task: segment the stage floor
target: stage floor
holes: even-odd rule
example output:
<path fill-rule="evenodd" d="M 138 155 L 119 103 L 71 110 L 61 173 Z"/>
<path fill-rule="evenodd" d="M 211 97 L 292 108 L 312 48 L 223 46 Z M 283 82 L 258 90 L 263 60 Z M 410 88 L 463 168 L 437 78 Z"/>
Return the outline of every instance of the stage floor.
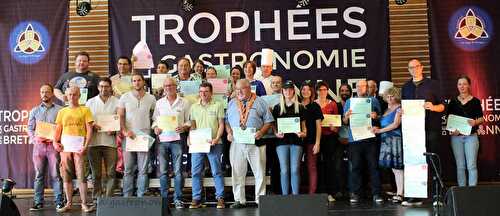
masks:
<path fill-rule="evenodd" d="M 434 216 L 432 207 L 429 202 L 420 207 L 404 207 L 398 204 L 394 204 L 387 202 L 381 205 L 376 205 L 370 201 L 366 201 L 356 205 L 350 205 L 348 201 L 342 200 L 332 204 L 329 209 L 328 215 L 333 216 L 347 215 L 352 216 L 400 216 Z M 172 215 L 177 216 L 199 215 L 202 216 L 208 215 L 225 216 L 258 216 L 259 212 L 256 205 L 251 206 L 244 209 L 217 209 L 213 206 L 209 205 L 207 208 L 197 209 L 172 209 Z M 79 204 L 75 202 L 71 211 L 63 214 L 57 214 L 51 201 L 47 202 L 44 210 L 38 211 L 29 211 L 29 209 L 32 204 L 32 199 L 26 198 L 14 200 L 22 216 L 51 216 L 58 215 L 73 216 L 82 215 L 91 216 L 96 214 L 96 212 L 90 213 L 82 213 Z M 80 201 L 76 196 L 74 201 Z"/>

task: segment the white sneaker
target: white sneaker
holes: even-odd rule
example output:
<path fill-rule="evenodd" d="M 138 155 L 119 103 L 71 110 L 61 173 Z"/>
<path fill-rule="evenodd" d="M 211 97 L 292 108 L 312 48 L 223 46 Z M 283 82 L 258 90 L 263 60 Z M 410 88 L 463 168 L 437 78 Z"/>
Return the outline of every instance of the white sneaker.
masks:
<path fill-rule="evenodd" d="M 444 206 L 443 202 L 439 201 L 434 201 L 433 204 L 434 208 L 435 207 L 439 206 L 440 207 Z"/>
<path fill-rule="evenodd" d="M 329 195 L 328 196 L 328 201 L 331 202 L 335 202 L 336 200 L 333 196 Z"/>

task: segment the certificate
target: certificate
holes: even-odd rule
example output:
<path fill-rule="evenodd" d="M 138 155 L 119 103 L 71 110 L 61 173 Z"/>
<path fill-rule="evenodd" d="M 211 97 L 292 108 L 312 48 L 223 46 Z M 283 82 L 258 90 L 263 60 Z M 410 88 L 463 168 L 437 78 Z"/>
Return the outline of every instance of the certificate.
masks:
<path fill-rule="evenodd" d="M 152 89 L 159 89 L 163 88 L 164 81 L 169 77 L 171 77 L 171 75 L 169 74 L 151 74 L 151 79 Z"/>
<path fill-rule="evenodd" d="M 47 139 L 53 140 L 54 138 L 55 133 L 56 129 L 56 125 L 54 124 L 41 121 L 36 121 L 36 123 L 35 136 Z"/>
<path fill-rule="evenodd" d="M 457 130 L 460 134 L 465 135 L 469 135 L 471 134 L 472 126 L 469 125 L 468 120 L 472 120 L 470 118 L 466 118 L 461 116 L 451 114 L 448 116 L 446 130 L 453 132 L 453 131 Z"/>
<path fill-rule="evenodd" d="M 405 166 L 413 165 L 426 164 L 426 159 L 423 153 L 426 152 L 425 143 L 426 143 L 425 136 L 425 117 L 424 100 L 402 100 L 401 102 L 403 111 L 401 119 L 401 123 L 403 142 L 403 151 L 405 154 L 403 158 Z"/>
<path fill-rule="evenodd" d="M 324 119 L 322 121 L 322 127 L 330 127 L 330 125 L 334 126 L 335 127 L 340 127 L 341 125 L 341 117 L 340 115 L 324 114 Z"/>
<path fill-rule="evenodd" d="M 228 80 L 226 79 L 207 79 L 208 82 L 212 84 L 213 90 L 213 94 L 225 94 L 227 91 L 228 84 Z"/>
<path fill-rule="evenodd" d="M 277 122 L 278 132 L 281 133 L 297 133 L 301 131 L 300 128 L 300 117 L 289 117 L 287 118 L 277 118 Z"/>
<path fill-rule="evenodd" d="M 126 151 L 131 152 L 147 152 L 149 149 L 149 137 L 146 135 L 135 135 L 137 136 L 133 139 L 129 137 L 126 137 L 126 142 L 125 147 L 126 145 Z"/>
<path fill-rule="evenodd" d="M 226 79 L 230 77 L 230 72 L 231 68 L 229 64 L 224 64 L 226 65 L 214 65 L 213 67 L 216 69 L 217 73 L 217 78 Z"/>
<path fill-rule="evenodd" d="M 222 103 L 225 110 L 226 108 L 227 110 L 228 102 L 228 97 L 226 95 L 220 94 L 217 94 L 213 95 L 214 100 L 216 100 Z"/>
<path fill-rule="evenodd" d="M 82 150 L 85 138 L 82 136 L 76 136 L 66 135 L 62 135 L 61 138 L 61 143 L 63 146 L 63 151 L 66 152 L 74 152 L 78 153 Z"/>
<path fill-rule="evenodd" d="M 352 111 L 352 113 L 365 113 L 370 114 L 371 112 L 371 99 L 369 98 L 351 98 L 350 101 L 350 108 Z"/>
<path fill-rule="evenodd" d="M 239 127 L 234 127 L 232 128 L 233 134 L 233 138 L 235 143 L 246 144 L 255 144 L 255 137 L 256 129 L 254 128 L 247 128 L 244 130 Z"/>
<path fill-rule="evenodd" d="M 133 88 L 130 82 L 123 81 L 123 77 L 117 84 L 113 86 L 113 89 L 117 94 L 122 95 L 127 92 L 131 91 Z"/>
<path fill-rule="evenodd" d="M 88 95 L 88 89 L 86 88 L 80 88 L 80 94 L 79 103 L 80 105 L 84 105 L 86 103 Z"/>
<path fill-rule="evenodd" d="M 256 93 L 257 87 L 256 85 L 251 85 L 251 91 L 252 93 Z"/>
<path fill-rule="evenodd" d="M 101 132 L 120 131 L 120 119 L 118 115 L 114 114 L 112 115 L 97 115 L 96 118 L 96 124 L 102 128 L 98 131 Z"/>
<path fill-rule="evenodd" d="M 175 130 L 178 125 L 177 116 L 173 115 L 164 115 L 158 117 L 158 126 L 162 131 L 166 131 L 175 132 Z"/>
<path fill-rule="evenodd" d="M 211 145 L 208 141 L 212 140 L 211 128 L 204 128 L 200 129 L 192 130 L 189 133 L 189 138 L 190 144 L 189 149 L 189 153 L 209 153 Z"/>
<path fill-rule="evenodd" d="M 371 124 L 371 119 L 369 114 L 365 114 L 353 113 L 350 117 L 350 122 L 349 124 L 352 136 L 354 141 L 356 141 L 370 138 L 375 137 L 371 130 L 372 125 Z"/>
<path fill-rule="evenodd" d="M 199 86 L 201 83 L 201 81 L 180 81 L 180 92 L 184 95 L 182 96 L 193 95 L 198 95 L 199 90 Z"/>
<path fill-rule="evenodd" d="M 428 164 L 421 164 L 419 165 L 410 165 L 412 166 L 405 165 L 404 172 L 404 197 L 423 198 L 427 198 L 427 192 Z"/>
<path fill-rule="evenodd" d="M 281 102 L 280 101 L 281 94 L 272 94 L 274 95 L 269 95 L 261 96 L 262 99 L 267 103 L 268 107 L 274 108 L 273 107 Z"/>

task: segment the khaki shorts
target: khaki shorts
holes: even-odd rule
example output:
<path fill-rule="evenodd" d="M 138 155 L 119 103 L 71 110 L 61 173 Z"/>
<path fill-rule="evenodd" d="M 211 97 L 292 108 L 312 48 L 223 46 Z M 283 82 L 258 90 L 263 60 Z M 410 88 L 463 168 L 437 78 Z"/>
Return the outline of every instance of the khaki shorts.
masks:
<path fill-rule="evenodd" d="M 71 182 L 75 176 L 78 181 L 79 182 L 86 183 L 85 170 L 85 163 L 88 163 L 86 154 L 82 155 L 77 153 L 67 152 L 61 152 L 60 155 L 61 158 L 60 171 L 63 182 Z"/>

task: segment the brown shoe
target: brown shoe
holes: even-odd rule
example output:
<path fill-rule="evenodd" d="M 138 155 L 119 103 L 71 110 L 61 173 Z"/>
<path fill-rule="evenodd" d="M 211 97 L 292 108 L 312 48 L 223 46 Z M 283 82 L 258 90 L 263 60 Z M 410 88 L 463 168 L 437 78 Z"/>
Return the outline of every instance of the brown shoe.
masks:
<path fill-rule="evenodd" d="M 191 205 L 188 207 L 191 209 L 197 209 L 202 207 L 201 201 L 197 200 L 192 200 Z"/>
<path fill-rule="evenodd" d="M 216 208 L 219 209 L 224 209 L 225 207 L 225 203 L 223 198 L 219 198 L 217 201 L 217 205 Z"/>

